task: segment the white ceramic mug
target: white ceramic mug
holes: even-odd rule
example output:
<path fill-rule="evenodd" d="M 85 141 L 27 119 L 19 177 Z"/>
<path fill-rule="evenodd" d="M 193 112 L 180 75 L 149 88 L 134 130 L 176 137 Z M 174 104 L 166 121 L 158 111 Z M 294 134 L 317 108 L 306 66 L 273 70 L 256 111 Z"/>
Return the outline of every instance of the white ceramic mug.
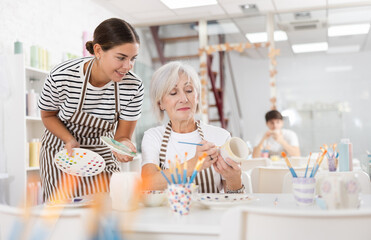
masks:
<path fill-rule="evenodd" d="M 226 141 L 220 148 L 220 153 L 223 158 L 224 159 L 229 158 L 233 160 L 238 163 L 239 163 L 244 160 L 246 160 L 249 154 L 249 149 L 245 141 L 237 137 L 233 137 Z"/>
<path fill-rule="evenodd" d="M 328 209 L 347 209 L 358 208 L 360 205 L 360 200 L 359 195 L 361 188 L 355 173 L 351 172 L 329 172 L 327 176 L 323 180 L 320 187 L 320 192 L 326 203 Z"/>
<path fill-rule="evenodd" d="M 117 173 L 113 173 L 111 178 L 110 185 L 110 195 L 112 202 L 112 209 L 123 211 L 128 211 L 137 209 L 140 195 L 140 178 L 139 173 L 135 172 L 119 172 Z"/>

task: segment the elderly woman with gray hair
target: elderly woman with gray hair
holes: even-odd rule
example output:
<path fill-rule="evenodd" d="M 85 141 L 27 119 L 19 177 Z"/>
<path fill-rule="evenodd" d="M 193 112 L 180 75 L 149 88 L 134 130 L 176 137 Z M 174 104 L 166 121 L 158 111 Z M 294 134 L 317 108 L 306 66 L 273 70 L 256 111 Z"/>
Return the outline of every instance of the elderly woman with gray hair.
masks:
<path fill-rule="evenodd" d="M 195 180 L 196 184 L 200 186 L 200 192 L 209 193 L 216 193 L 220 192 L 233 193 L 244 193 L 244 187 L 241 181 L 241 170 L 238 164 L 230 159 L 223 159 L 218 152 L 218 147 L 224 144 L 230 137 L 230 133 L 221 128 L 205 124 L 196 120 L 195 116 L 199 109 L 201 90 L 201 86 L 200 81 L 196 72 L 191 66 L 178 62 L 170 62 L 161 67 L 154 73 L 150 88 L 150 96 L 154 110 L 159 119 L 163 121 L 165 111 L 169 119 L 168 123 L 162 126 L 151 128 L 144 133 L 142 144 L 142 177 L 146 188 L 155 190 L 166 189 L 167 183 L 157 166 L 164 170 L 163 172 L 170 178 L 169 165 L 168 160 L 175 161 L 175 156 L 178 155 L 183 169 L 185 161 L 187 164 L 187 177 L 190 177 L 197 162 L 199 157 L 206 153 L 207 156 Z M 183 144 L 179 142 L 186 142 L 199 143 L 200 145 L 193 145 Z M 185 158 L 186 151 L 188 153 Z"/>

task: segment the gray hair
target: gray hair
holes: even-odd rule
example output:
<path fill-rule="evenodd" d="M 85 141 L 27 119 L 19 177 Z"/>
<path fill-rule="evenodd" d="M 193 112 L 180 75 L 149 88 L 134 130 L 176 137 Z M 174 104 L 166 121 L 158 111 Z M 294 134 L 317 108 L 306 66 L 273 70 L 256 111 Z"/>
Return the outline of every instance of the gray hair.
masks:
<path fill-rule="evenodd" d="M 172 61 L 162 66 L 154 72 L 151 82 L 150 89 L 150 97 L 152 104 L 153 109 L 156 115 L 161 122 L 164 117 L 164 111 L 160 110 L 160 105 L 161 99 L 173 89 L 177 83 L 180 75 L 184 74 L 193 85 L 198 96 L 198 102 L 196 112 L 199 112 L 200 107 L 199 106 L 201 99 L 201 85 L 200 80 L 197 73 L 194 68 L 187 64 L 177 61 Z"/>

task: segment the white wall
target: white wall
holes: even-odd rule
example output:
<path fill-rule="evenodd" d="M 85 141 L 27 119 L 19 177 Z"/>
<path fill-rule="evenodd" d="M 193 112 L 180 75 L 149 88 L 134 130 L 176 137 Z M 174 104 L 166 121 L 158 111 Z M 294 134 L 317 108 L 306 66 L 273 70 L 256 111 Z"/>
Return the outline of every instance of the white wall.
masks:
<path fill-rule="evenodd" d="M 51 66 L 55 65 L 63 60 L 63 53 L 68 52 L 82 57 L 83 42 L 82 44 L 82 35 L 83 31 L 87 31 L 92 34 L 97 25 L 104 20 L 113 17 L 120 17 L 90 0 L 13 0 L 0 0 L 0 54 L 9 54 L 13 53 L 13 43 L 18 40 L 24 43 L 25 53 L 29 52 L 29 47 L 34 44 L 47 49 L 51 52 Z M 144 62 L 149 63 L 147 53 L 144 46 L 142 46 L 138 60 Z M 145 45 L 144 41 L 141 45 Z"/>
<path fill-rule="evenodd" d="M 118 17 L 89 0 L 82 0 L 78 1 L 68 0 L 64 1 L 60 0 L 19 0 L 15 1 L 9 0 L 2 0 L 0 3 L 0 34 L 1 38 L 0 45 L 0 53 L 13 53 L 13 42 L 18 40 L 24 43 L 26 52 L 28 51 L 28 47 L 34 44 L 45 48 L 51 51 L 54 65 L 61 61 L 63 52 L 69 52 L 78 55 L 82 55 L 82 32 L 87 31 L 92 33 L 97 25 L 108 17 Z"/>
<path fill-rule="evenodd" d="M 330 55 L 326 54 L 305 54 L 290 58 L 277 58 L 277 67 L 278 111 L 290 108 L 295 110 L 299 117 L 300 122 L 292 126 L 287 122 L 287 127 L 292 128 L 298 133 L 302 148 L 302 153 L 307 154 L 311 151 L 318 151 L 321 144 L 331 144 L 339 141 L 341 137 L 350 138 L 353 144 L 355 157 L 361 158 L 366 149 L 370 150 L 369 139 L 371 132 L 370 94 L 371 90 L 371 69 L 369 65 L 371 58 L 371 52 L 364 52 L 360 53 Z M 234 73 L 239 85 L 238 92 L 240 100 L 243 106 L 243 114 L 245 126 L 244 131 L 245 140 L 255 140 L 257 134 L 266 130 L 264 116 L 265 112 L 269 110 L 269 89 L 268 60 L 252 60 L 237 53 L 231 53 Z M 332 72 L 342 66 L 347 71 Z"/>

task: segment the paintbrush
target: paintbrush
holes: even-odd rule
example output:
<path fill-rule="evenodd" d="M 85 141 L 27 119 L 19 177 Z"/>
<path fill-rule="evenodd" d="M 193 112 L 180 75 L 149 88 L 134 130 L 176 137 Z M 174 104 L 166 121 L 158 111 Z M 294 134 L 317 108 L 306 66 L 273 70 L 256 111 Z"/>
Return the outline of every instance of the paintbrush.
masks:
<path fill-rule="evenodd" d="M 205 152 L 203 155 L 199 157 L 198 161 L 193 172 L 189 182 L 191 184 L 196 176 L 198 172 L 202 166 L 203 162 L 204 162 L 205 158 L 207 155 Z"/>
<path fill-rule="evenodd" d="M 285 152 L 281 152 L 282 157 L 284 158 L 287 165 L 291 173 L 294 178 L 297 178 L 297 175 L 292 166 L 288 158 L 287 157 L 286 153 Z"/>
<path fill-rule="evenodd" d="M 157 164 L 156 166 L 157 168 L 161 173 L 165 179 L 168 183 L 169 184 L 171 184 L 170 180 L 168 178 L 163 171 Z"/>
<path fill-rule="evenodd" d="M 169 170 L 171 174 L 171 178 L 173 183 L 176 184 L 176 181 L 174 176 L 172 167 L 171 166 L 171 162 L 172 161 L 168 160 L 169 168 Z"/>
<path fill-rule="evenodd" d="M 193 145 L 202 146 L 203 144 L 198 143 L 188 142 L 178 141 L 178 143 L 185 144 Z"/>
<path fill-rule="evenodd" d="M 321 156 L 315 170 L 314 169 L 313 175 L 312 175 L 309 177 L 314 177 L 318 170 L 320 165 L 321 165 L 322 162 L 326 153 L 327 153 L 327 150 L 325 150 Z"/>
<path fill-rule="evenodd" d="M 187 157 L 188 153 L 186 151 L 185 154 L 185 158 L 183 168 L 183 184 L 186 184 L 187 180 Z"/>
<path fill-rule="evenodd" d="M 178 157 L 178 156 L 177 154 L 175 158 L 176 168 L 176 175 L 178 179 L 178 184 L 181 184 L 182 183 L 181 178 L 180 172 L 181 168 L 180 170 L 180 165 Z"/>
<path fill-rule="evenodd" d="M 307 164 L 305 173 L 304 178 L 306 178 L 309 165 L 311 157 L 311 153 L 312 155 L 311 151 L 310 153 Z"/>
<path fill-rule="evenodd" d="M 318 154 L 316 162 L 315 162 L 311 171 L 310 178 L 313 176 L 314 171 L 316 167 L 319 162 L 320 156 L 320 154 Z"/>

